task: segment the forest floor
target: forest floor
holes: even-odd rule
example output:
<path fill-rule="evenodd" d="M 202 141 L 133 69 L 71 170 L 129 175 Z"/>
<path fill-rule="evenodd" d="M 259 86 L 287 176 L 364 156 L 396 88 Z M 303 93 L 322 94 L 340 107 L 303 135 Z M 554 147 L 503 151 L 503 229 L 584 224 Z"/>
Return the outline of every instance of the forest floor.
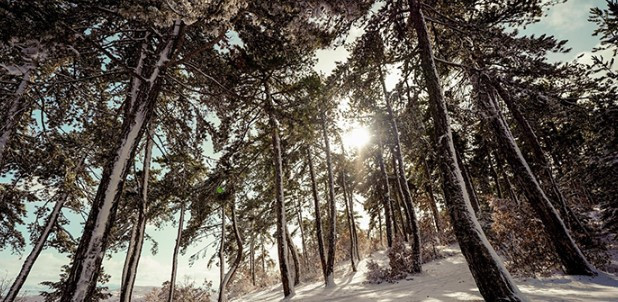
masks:
<path fill-rule="evenodd" d="M 296 287 L 296 295 L 289 300 L 294 301 L 352 301 L 356 302 L 377 301 L 482 301 L 482 298 L 476 286 L 463 256 L 457 246 L 444 247 L 444 252 L 454 255 L 424 264 L 422 274 L 414 275 L 395 283 L 367 284 L 366 280 L 367 264 L 369 260 L 374 260 L 383 267 L 388 265 L 388 259 L 384 251 L 374 252 L 371 256 L 364 259 L 359 263 L 357 272 L 346 271 L 336 279 L 336 287 L 325 289 L 322 282 L 306 283 Z M 601 273 L 598 277 L 568 276 L 558 275 L 547 278 L 529 279 L 517 279 L 516 281 L 521 291 L 532 301 L 618 301 L 618 275 Z M 274 286 L 267 289 L 251 293 L 233 300 L 235 301 L 277 301 L 282 300 L 282 293 L 281 286 Z"/>

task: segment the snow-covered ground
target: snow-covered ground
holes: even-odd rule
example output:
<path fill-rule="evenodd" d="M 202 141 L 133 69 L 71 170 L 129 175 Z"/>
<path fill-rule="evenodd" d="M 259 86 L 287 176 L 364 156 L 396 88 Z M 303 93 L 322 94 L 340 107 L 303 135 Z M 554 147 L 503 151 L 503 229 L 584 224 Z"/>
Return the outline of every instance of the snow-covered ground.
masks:
<path fill-rule="evenodd" d="M 455 246 L 445 249 L 456 254 L 450 257 L 428 263 L 423 266 L 424 272 L 397 283 L 368 284 L 364 282 L 367 269 L 367 260 L 373 259 L 382 265 L 386 265 L 388 261 L 383 250 L 375 253 L 361 262 L 357 273 L 345 272 L 336 279 L 337 286 L 326 289 L 321 282 L 302 284 L 296 288 L 296 294 L 290 301 L 351 301 L 355 302 L 374 301 L 424 301 L 428 302 L 443 301 L 479 301 L 483 300 L 476 286 L 463 256 Z M 556 276 L 549 278 L 517 280 L 520 289 L 532 301 L 618 301 L 618 277 L 604 273 L 594 278 L 584 277 Z M 268 289 L 252 293 L 238 298 L 233 301 L 282 301 L 282 293 L 280 285 Z"/>

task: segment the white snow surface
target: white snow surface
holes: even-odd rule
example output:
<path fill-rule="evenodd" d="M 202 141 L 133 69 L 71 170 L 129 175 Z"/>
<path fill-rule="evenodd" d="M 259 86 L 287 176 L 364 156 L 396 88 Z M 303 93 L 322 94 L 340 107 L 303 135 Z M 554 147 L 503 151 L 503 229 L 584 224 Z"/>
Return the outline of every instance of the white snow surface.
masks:
<path fill-rule="evenodd" d="M 358 272 L 354 273 L 349 270 L 338 275 L 335 281 L 337 285 L 332 288 L 324 288 L 323 282 L 315 282 L 303 284 L 296 287 L 296 294 L 288 301 L 352 301 L 356 302 L 375 301 L 424 301 L 428 302 L 445 301 L 483 301 L 463 256 L 457 246 L 444 247 L 444 251 L 456 253 L 452 256 L 431 262 L 423 265 L 423 273 L 416 275 L 410 275 L 407 279 L 394 283 L 370 284 L 366 283 L 367 262 L 371 259 L 386 267 L 388 260 L 384 251 L 376 252 L 362 260 L 358 267 Z M 515 279 L 519 289 L 532 301 L 618 301 L 618 276 L 603 273 L 596 277 L 556 275 L 548 278 L 532 279 Z M 232 301 L 284 301 L 280 285 L 232 299 Z"/>

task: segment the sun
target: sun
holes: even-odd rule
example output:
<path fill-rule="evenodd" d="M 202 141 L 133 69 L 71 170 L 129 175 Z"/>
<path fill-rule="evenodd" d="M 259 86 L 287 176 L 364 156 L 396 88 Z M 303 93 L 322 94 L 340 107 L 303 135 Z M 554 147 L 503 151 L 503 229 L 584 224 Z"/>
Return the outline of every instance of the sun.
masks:
<path fill-rule="evenodd" d="M 343 138 L 343 142 L 346 148 L 354 148 L 359 149 L 365 146 L 370 140 L 371 135 L 368 129 L 364 127 L 355 127 L 344 133 Z"/>

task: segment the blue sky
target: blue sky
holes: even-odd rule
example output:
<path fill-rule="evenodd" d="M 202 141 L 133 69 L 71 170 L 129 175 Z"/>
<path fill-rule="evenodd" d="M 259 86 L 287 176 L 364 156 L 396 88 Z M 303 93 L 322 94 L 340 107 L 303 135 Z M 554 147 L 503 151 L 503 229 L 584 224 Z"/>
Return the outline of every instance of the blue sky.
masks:
<path fill-rule="evenodd" d="M 598 43 L 598 37 L 591 37 L 596 25 L 587 21 L 589 10 L 593 5 L 604 5 L 604 1 L 596 0 L 571 0 L 565 3 L 553 7 L 540 22 L 522 30 L 522 34 L 551 34 L 560 39 L 570 40 L 567 45 L 573 49 L 569 54 L 553 54 L 548 58 L 553 61 L 570 61 L 576 58 L 580 53 L 589 53 Z M 159 286 L 168 279 L 171 271 L 171 258 L 176 232 L 175 226 L 167 225 L 158 230 L 151 226 L 147 227 L 147 232 L 159 242 L 159 252 L 155 256 L 150 253 L 151 244 L 147 242 L 140 262 L 136 284 L 138 286 Z M 42 288 L 39 283 L 43 281 L 56 281 L 60 271 L 60 267 L 68 262 L 68 257 L 53 250 L 45 250 L 41 254 L 24 287 L 31 294 L 35 294 Z M 211 238 L 188 249 L 187 255 L 180 255 L 177 280 L 183 280 L 186 276 L 200 285 L 204 279 L 212 280 L 216 287 L 218 281 L 218 272 L 216 267 L 209 269 L 206 266 L 207 259 L 197 262 L 193 267 L 189 266 L 189 256 L 204 246 Z M 0 277 L 14 278 L 31 247 L 27 245 L 24 255 L 15 255 L 6 250 L 0 252 Z M 322 50 L 317 52 L 318 60 L 316 70 L 327 73 L 333 70 L 337 61 L 344 61 L 348 53 L 342 46 L 338 48 Z M 112 288 L 119 286 L 124 258 L 124 254 L 116 254 L 104 261 L 105 271 L 113 276 L 108 285 Z M 83 217 L 64 211 L 74 222 L 71 227 L 75 234 L 79 234 Z M 24 232 L 24 236 L 28 237 L 25 226 L 18 228 Z M 27 222 L 31 221 L 34 217 L 28 217 Z M 356 36 L 360 32 L 356 32 L 350 36 Z M 589 56 L 584 56 L 582 60 L 586 60 Z M 29 209 L 33 208 L 32 204 Z"/>

